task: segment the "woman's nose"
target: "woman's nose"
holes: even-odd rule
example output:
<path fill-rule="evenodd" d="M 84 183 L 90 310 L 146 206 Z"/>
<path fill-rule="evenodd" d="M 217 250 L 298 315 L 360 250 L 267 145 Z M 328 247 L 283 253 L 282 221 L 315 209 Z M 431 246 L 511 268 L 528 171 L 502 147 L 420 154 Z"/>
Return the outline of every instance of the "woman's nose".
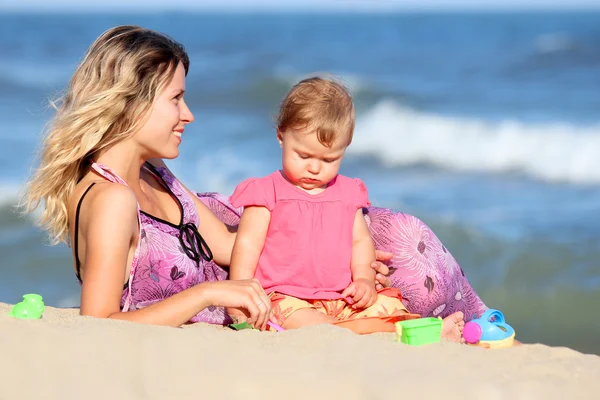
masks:
<path fill-rule="evenodd" d="M 190 109 L 188 107 L 184 100 L 182 102 L 180 110 L 180 119 L 186 123 L 190 123 L 194 121 L 194 116 Z"/>

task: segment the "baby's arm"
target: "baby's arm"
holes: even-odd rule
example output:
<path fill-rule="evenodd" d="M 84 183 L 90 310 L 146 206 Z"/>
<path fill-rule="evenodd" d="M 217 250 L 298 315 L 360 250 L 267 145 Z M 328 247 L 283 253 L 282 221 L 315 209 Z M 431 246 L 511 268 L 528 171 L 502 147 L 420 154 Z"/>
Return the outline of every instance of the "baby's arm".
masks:
<path fill-rule="evenodd" d="M 235 240 L 231 257 L 230 273 L 229 278 L 233 281 L 237 280 L 252 279 L 256 270 L 260 255 L 263 249 L 270 220 L 270 212 L 267 208 L 259 206 L 253 206 L 249 207 L 245 207 L 241 217 L 237 235 Z M 247 315 L 241 310 L 232 308 L 228 308 L 228 313 L 234 321 L 240 322 L 246 319 Z M 265 304 L 266 308 L 270 310 L 270 304 Z"/>
<path fill-rule="evenodd" d="M 352 256 L 351 267 L 353 280 L 359 278 L 363 278 L 373 282 L 375 282 L 375 272 L 371 266 L 371 265 L 375 260 L 375 248 L 367 225 L 362 213 L 362 209 L 358 209 L 355 215 L 355 219 L 353 229 L 353 235 Z"/>
<path fill-rule="evenodd" d="M 352 278 L 353 283 L 341 294 L 345 297 L 350 296 L 353 301 L 354 308 L 365 308 L 370 306 L 376 301 L 377 295 L 375 287 L 375 272 L 371 266 L 375 259 L 375 249 L 365 220 L 362 214 L 362 209 L 358 209 L 355 215 L 355 219 L 353 229 L 353 239 L 351 264 Z"/>
<path fill-rule="evenodd" d="M 244 208 L 241 218 L 231 257 L 230 276 L 232 280 L 250 279 L 254 277 L 259 258 L 263 249 L 271 217 L 270 211 L 266 207 L 254 206 Z"/>

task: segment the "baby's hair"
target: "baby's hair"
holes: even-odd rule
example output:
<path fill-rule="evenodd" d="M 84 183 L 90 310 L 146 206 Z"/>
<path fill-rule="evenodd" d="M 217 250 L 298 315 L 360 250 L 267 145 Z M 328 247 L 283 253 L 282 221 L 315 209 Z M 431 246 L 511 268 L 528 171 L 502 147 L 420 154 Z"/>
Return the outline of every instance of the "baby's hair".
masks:
<path fill-rule="evenodd" d="M 294 86 L 282 101 L 277 121 L 277 131 L 283 133 L 289 129 L 316 132 L 319 142 L 330 148 L 337 139 L 346 137 L 348 146 L 351 143 L 355 124 L 355 110 L 352 98 L 345 86 L 333 79 L 318 77 L 312 77 L 301 81 Z"/>
<path fill-rule="evenodd" d="M 40 155 L 40 164 L 27 185 L 22 206 L 26 214 L 34 210 L 42 203 L 46 203 L 39 224 L 48 231 L 52 243 L 69 242 L 67 204 L 78 181 L 85 175 L 93 158 L 101 151 L 132 136 L 144 123 L 159 92 L 170 83 L 179 64 L 183 65 L 186 75 L 189 68 L 189 58 L 183 46 L 161 33 L 135 26 L 119 26 L 102 33 L 89 48 L 73 75 L 64 96 L 50 103 L 56 112 L 47 128 Z"/>

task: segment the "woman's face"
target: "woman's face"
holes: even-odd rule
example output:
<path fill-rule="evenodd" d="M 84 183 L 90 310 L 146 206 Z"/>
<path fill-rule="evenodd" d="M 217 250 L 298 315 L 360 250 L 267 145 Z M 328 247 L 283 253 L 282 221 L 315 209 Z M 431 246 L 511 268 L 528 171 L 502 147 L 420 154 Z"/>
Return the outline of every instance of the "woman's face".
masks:
<path fill-rule="evenodd" d="M 171 159 L 176 158 L 179 154 L 179 145 L 181 142 L 185 126 L 193 121 L 194 117 L 184 101 L 185 83 L 185 71 L 183 66 L 179 63 L 176 69 L 172 80 L 158 95 L 152 107 L 149 118 L 135 136 L 139 142 L 143 149 L 142 154 L 144 158 L 162 158 Z"/>

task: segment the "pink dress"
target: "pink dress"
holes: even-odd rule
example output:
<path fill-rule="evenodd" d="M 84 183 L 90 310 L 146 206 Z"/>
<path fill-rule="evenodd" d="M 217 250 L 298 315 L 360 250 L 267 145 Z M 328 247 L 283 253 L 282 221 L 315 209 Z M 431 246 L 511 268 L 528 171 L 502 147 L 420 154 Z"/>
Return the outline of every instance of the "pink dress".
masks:
<path fill-rule="evenodd" d="M 249 179 L 241 183 L 236 189 L 230 199 L 231 203 L 236 207 L 245 206 L 264 206 L 271 212 L 271 219 L 263 250 L 260 256 L 255 275 L 267 293 L 276 292 L 303 299 L 335 300 L 341 298 L 341 293 L 351 282 L 351 266 L 353 227 L 356 211 L 361 208 L 370 206 L 367 189 L 362 181 L 339 175 L 319 194 L 310 194 L 288 182 L 279 170 L 265 177 Z"/>

